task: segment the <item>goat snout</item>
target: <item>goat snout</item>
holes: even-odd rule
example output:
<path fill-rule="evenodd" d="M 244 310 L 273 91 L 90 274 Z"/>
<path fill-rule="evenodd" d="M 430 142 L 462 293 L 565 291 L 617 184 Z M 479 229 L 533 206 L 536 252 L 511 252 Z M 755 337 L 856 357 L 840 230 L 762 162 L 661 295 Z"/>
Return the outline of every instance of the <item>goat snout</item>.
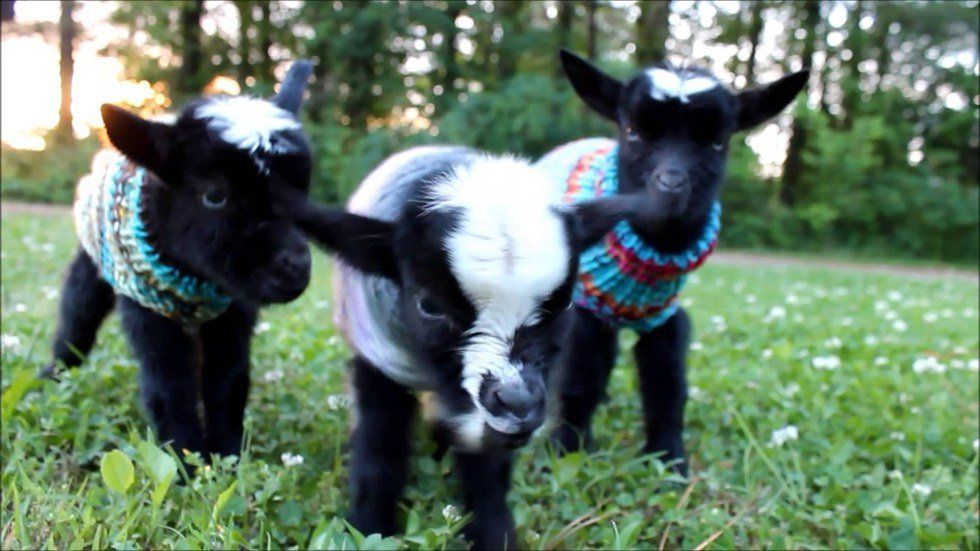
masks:
<path fill-rule="evenodd" d="M 488 385 L 481 401 L 484 407 L 493 417 L 490 423 L 491 427 L 500 432 L 512 434 L 518 433 L 527 434 L 538 428 L 543 422 L 545 410 L 545 394 L 543 382 L 538 381 L 522 382 L 503 382 L 492 380 Z"/>
<path fill-rule="evenodd" d="M 309 247 L 304 244 L 299 246 L 289 248 L 279 252 L 276 257 L 275 262 L 277 268 L 288 273 L 295 274 L 302 274 L 310 270 L 311 258 Z"/>
<path fill-rule="evenodd" d="M 687 172 L 681 169 L 674 167 L 665 167 L 655 171 L 652 176 L 652 183 L 660 191 L 671 193 L 678 193 L 683 191 L 689 186 L 689 180 Z"/>

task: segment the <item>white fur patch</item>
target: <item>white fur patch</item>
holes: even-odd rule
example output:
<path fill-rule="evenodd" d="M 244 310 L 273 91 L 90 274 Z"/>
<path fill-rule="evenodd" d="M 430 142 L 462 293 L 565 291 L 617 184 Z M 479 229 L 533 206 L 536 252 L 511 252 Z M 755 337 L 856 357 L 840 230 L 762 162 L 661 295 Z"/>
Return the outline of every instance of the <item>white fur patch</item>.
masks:
<path fill-rule="evenodd" d="M 256 161 L 260 170 L 265 171 L 264 160 L 258 157 L 255 153 L 278 154 L 289 152 L 271 142 L 271 136 L 279 131 L 297 129 L 301 126 L 292 114 L 268 101 L 246 96 L 217 97 L 196 109 L 195 117 L 199 119 L 209 119 L 208 126 L 219 134 L 222 139 L 249 153 Z"/>
<path fill-rule="evenodd" d="M 703 75 L 691 73 L 678 73 L 670 70 L 659 68 L 652 68 L 646 73 L 651 83 L 651 94 L 657 101 L 662 101 L 668 98 L 676 98 L 686 104 L 689 100 L 688 96 L 707 91 L 716 87 L 720 84 L 713 78 Z"/>
<path fill-rule="evenodd" d="M 533 320 L 540 305 L 567 277 L 570 252 L 564 224 L 554 207 L 561 201 L 559 192 L 544 173 L 517 159 L 485 157 L 458 169 L 433 187 L 429 209 L 456 208 L 461 210 L 459 224 L 445 240 L 451 271 L 477 312 L 477 319 L 469 332 L 470 337 L 463 349 L 463 386 L 488 422 L 496 421 L 479 404 L 479 390 L 485 376 L 494 377 L 505 384 L 509 381 L 520 382 L 521 365 L 512 364 L 509 358 L 516 330 Z M 515 432 L 517 427 L 496 424 L 490 426 L 502 432 Z"/>

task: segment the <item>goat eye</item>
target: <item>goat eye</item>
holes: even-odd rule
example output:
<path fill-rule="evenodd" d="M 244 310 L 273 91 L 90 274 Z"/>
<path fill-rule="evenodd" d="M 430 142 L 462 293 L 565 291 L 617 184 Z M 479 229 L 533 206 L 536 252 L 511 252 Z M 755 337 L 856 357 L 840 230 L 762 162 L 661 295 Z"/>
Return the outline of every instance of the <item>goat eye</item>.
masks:
<path fill-rule="evenodd" d="M 435 300 L 431 297 L 427 295 L 419 296 L 416 303 L 418 312 L 425 318 L 430 319 L 443 319 L 446 315 Z"/>
<path fill-rule="evenodd" d="M 228 199 L 224 192 L 214 188 L 210 188 L 202 196 L 202 204 L 209 209 L 220 209 L 226 206 Z"/>
<path fill-rule="evenodd" d="M 624 129 L 624 134 L 625 132 L 626 138 L 630 141 L 639 141 L 641 138 L 639 134 L 635 128 L 631 125 L 627 125 Z"/>

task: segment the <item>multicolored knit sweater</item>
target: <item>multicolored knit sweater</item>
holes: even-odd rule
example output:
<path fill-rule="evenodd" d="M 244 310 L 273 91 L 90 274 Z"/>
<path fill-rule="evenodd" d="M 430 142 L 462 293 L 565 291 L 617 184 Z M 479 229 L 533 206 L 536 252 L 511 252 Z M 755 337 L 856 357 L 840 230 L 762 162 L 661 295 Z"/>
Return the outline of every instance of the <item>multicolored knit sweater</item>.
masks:
<path fill-rule="evenodd" d="M 720 228 L 721 204 L 716 202 L 712 207 L 707 224 L 700 238 L 689 250 L 675 254 L 662 254 L 643 240 L 626 221 L 621 221 L 599 243 L 582 252 L 574 302 L 609 324 L 645 332 L 660 326 L 674 314 L 678 307 L 677 296 L 686 283 L 688 274 L 701 265 L 715 248 Z M 562 183 L 566 202 L 577 202 L 617 194 L 617 143 L 606 139 L 585 139 L 565 145 L 549 153 L 538 162 L 537 166 L 558 177 Z"/>
<path fill-rule="evenodd" d="M 100 270 L 102 276 L 115 291 L 164 316 L 186 325 L 196 325 L 218 317 L 228 306 L 232 299 L 214 285 L 166 264 L 149 241 L 142 210 L 143 187 L 147 179 L 147 171 L 133 163 L 116 150 L 99 151 L 93 162 L 92 172 L 78 182 L 73 212 L 76 230 L 83 248 Z"/>

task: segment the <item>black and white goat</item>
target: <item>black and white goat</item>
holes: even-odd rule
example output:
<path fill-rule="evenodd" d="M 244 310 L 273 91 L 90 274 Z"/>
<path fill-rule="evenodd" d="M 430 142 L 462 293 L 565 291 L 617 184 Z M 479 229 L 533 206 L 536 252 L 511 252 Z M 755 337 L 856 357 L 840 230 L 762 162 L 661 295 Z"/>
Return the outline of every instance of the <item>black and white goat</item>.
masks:
<path fill-rule="evenodd" d="M 271 102 L 255 98 L 215 96 L 191 102 L 172 123 L 149 121 L 109 104 L 101 108 L 107 134 L 116 149 L 99 152 L 91 174 L 80 180 L 74 211 L 81 246 L 70 266 L 62 293 L 58 327 L 53 343 L 53 361 L 42 374 L 53 377 L 59 366 L 77 367 L 92 348 L 99 326 L 117 304 L 124 330 L 140 363 L 142 399 L 161 441 L 169 441 L 175 449 L 235 455 L 241 446 L 243 418 L 249 384 L 249 347 L 259 306 L 287 302 L 302 294 L 310 279 L 311 258 L 305 235 L 273 211 L 283 187 L 306 196 L 312 167 L 309 148 L 296 117 L 311 68 L 305 60 L 292 66 L 279 93 Z"/>
<path fill-rule="evenodd" d="M 350 522 L 364 533 L 392 534 L 396 529 L 396 508 L 404 486 L 410 449 L 410 430 L 418 407 L 414 390 L 431 392 L 437 438 L 454 448 L 455 467 L 461 482 L 465 507 L 475 516 L 466 533 L 478 548 L 516 547 L 514 524 L 505 500 L 510 478 L 512 449 L 524 444 L 545 419 L 547 374 L 566 332 L 571 295 L 580 250 L 600 237 L 630 209 L 623 197 L 568 207 L 544 175 L 518 159 L 494 157 L 462 147 L 423 147 L 405 151 L 386 160 L 364 180 L 349 203 L 349 213 L 299 202 L 290 207 L 298 225 L 341 260 L 336 267 L 336 320 L 355 355 L 351 363 L 356 422 L 352 437 Z"/>
<path fill-rule="evenodd" d="M 706 70 L 657 64 L 623 83 L 566 50 L 561 52 L 563 67 L 576 92 L 589 107 L 619 126 L 618 140 L 591 138 L 559 147 L 542 158 L 536 165 L 549 173 L 572 200 L 603 193 L 636 194 L 641 214 L 615 228 L 599 247 L 584 255 L 576 293 L 575 321 L 564 358 L 560 386 L 560 419 L 552 439 L 561 449 L 572 450 L 589 443 L 591 417 L 603 396 L 617 353 L 617 333 L 623 326 L 638 330 L 639 336 L 634 352 L 640 380 L 645 424 L 645 452 L 666 452 L 664 461 L 674 461 L 680 473 L 688 473 L 682 441 L 683 412 L 686 400 L 685 358 L 690 330 L 690 319 L 676 301 L 688 273 L 700 265 L 714 247 L 719 227 L 720 204 L 718 198 L 725 169 L 729 140 L 735 133 L 752 128 L 782 111 L 807 83 L 808 70 L 798 72 L 761 87 L 733 94 Z"/>

